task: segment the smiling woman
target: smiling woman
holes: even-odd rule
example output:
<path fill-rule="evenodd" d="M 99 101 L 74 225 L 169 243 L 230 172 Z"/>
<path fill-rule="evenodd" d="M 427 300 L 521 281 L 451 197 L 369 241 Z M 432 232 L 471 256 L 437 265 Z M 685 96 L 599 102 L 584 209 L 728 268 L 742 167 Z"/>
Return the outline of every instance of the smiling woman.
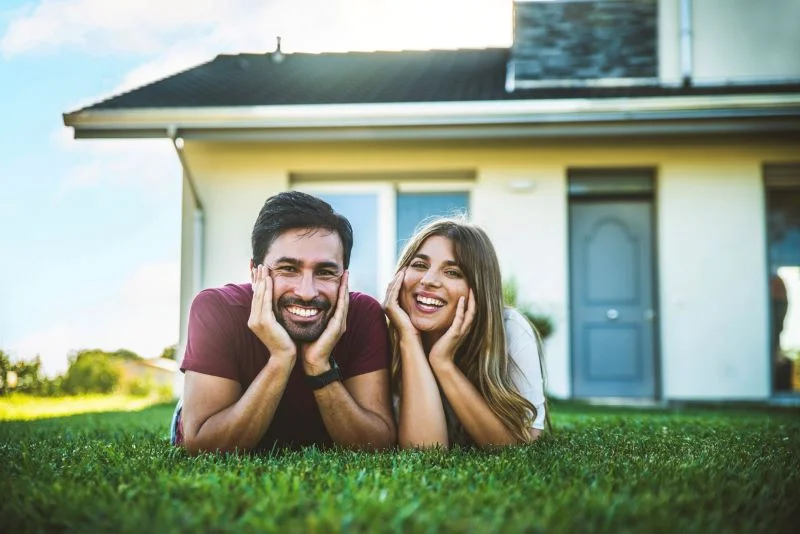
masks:
<path fill-rule="evenodd" d="M 388 287 L 384 304 L 389 319 L 393 346 L 392 378 L 397 410 L 399 443 L 401 447 L 446 447 L 453 443 L 472 444 L 483 447 L 524 443 L 537 439 L 544 427 L 546 416 L 540 339 L 534 328 L 514 309 L 504 308 L 499 264 L 493 247 L 484 230 L 462 219 L 446 218 L 433 220 L 416 232 L 401 254 L 396 275 Z"/>

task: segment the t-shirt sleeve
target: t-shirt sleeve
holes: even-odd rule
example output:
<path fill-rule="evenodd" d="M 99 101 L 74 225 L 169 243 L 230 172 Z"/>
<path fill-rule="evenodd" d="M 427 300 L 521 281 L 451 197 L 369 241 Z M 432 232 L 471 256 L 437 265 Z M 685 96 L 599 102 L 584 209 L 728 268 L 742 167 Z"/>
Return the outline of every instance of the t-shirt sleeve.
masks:
<path fill-rule="evenodd" d="M 390 349 L 388 329 L 385 316 L 381 305 L 373 298 L 365 294 L 357 293 L 351 293 L 351 300 L 349 308 L 347 329 L 345 333 L 347 340 L 339 350 L 347 351 L 347 355 L 339 361 L 342 377 L 347 378 L 383 369 L 388 369 L 390 364 Z"/>
<path fill-rule="evenodd" d="M 225 302 L 214 290 L 204 290 L 196 296 L 190 308 L 188 323 L 187 345 L 181 367 L 184 372 L 188 370 L 204 374 L 235 380 L 241 382 L 240 373 L 233 354 L 235 350 L 234 337 L 234 322 Z"/>
<path fill-rule="evenodd" d="M 512 371 L 512 376 L 520 394 L 533 404 L 537 412 L 533 424 L 534 428 L 543 429 L 545 420 L 545 403 L 543 373 L 540 363 L 539 351 L 535 335 L 531 326 L 525 318 L 517 311 L 512 308 L 505 311 L 504 323 L 508 353 L 510 358 L 516 364 L 517 369 Z"/>

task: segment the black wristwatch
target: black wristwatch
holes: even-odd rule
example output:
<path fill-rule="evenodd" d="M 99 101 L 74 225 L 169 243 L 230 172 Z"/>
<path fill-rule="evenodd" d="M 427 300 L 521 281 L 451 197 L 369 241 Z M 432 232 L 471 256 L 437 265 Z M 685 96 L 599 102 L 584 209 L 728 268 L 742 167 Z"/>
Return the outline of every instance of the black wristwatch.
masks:
<path fill-rule="evenodd" d="M 333 382 L 341 380 L 341 377 L 338 365 L 332 356 L 330 359 L 331 369 L 321 374 L 312 376 L 306 374 L 306 380 L 312 390 L 320 389 L 328 385 Z"/>

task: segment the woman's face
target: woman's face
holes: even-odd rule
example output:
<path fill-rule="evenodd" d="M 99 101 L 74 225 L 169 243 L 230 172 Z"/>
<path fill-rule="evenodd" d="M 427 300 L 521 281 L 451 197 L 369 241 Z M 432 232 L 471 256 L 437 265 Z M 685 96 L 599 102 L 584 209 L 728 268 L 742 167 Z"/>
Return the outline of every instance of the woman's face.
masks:
<path fill-rule="evenodd" d="M 454 319 L 460 297 L 465 297 L 465 304 L 470 290 L 463 271 L 455 259 L 452 242 L 448 238 L 440 236 L 432 236 L 425 240 L 417 252 L 412 258 L 406 270 L 400 296 L 400 305 L 408 315 L 414 327 L 420 332 L 440 336 L 450 327 Z"/>

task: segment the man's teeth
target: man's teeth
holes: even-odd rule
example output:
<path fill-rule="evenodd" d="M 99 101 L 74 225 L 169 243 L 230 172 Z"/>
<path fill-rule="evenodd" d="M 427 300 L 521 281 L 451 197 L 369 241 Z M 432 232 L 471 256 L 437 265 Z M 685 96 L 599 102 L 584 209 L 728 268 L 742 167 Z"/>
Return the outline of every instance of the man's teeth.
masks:
<path fill-rule="evenodd" d="M 305 308 L 292 306 L 287 308 L 290 313 L 296 315 L 303 317 L 310 317 L 314 316 L 318 314 L 320 310 L 314 308 L 308 309 L 310 308 Z"/>
<path fill-rule="evenodd" d="M 441 307 L 445 305 L 445 302 L 439 299 L 421 296 L 417 296 L 417 301 L 421 304 L 434 306 Z"/>

